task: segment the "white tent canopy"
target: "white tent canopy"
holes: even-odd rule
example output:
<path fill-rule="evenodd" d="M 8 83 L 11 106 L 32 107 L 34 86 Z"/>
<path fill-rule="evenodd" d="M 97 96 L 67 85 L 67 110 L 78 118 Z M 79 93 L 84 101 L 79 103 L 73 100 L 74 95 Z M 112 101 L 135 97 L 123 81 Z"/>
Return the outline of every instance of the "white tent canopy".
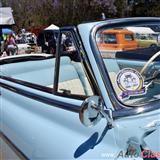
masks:
<path fill-rule="evenodd" d="M 51 24 L 51 25 L 44 29 L 45 30 L 59 30 L 59 27 L 53 24 Z"/>
<path fill-rule="evenodd" d="M 127 28 L 130 32 L 131 31 L 135 33 L 142 34 L 154 34 L 155 33 L 151 28 L 147 27 L 126 27 L 126 30 Z"/>
<path fill-rule="evenodd" d="M 9 7 L 0 7 L 0 25 L 11 25 L 15 24 L 12 13 L 12 9 Z"/>

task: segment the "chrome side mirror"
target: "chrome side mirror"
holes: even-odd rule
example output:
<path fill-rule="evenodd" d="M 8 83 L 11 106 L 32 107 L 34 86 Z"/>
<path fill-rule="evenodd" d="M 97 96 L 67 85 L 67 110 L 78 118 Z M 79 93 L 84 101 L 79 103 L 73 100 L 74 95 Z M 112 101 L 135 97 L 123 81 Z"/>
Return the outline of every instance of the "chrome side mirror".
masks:
<path fill-rule="evenodd" d="M 96 125 L 100 120 L 101 120 L 102 116 L 100 112 L 102 110 L 102 106 L 100 98 L 97 96 L 93 96 L 88 98 L 83 102 L 79 116 L 80 120 L 84 126 L 89 127 Z"/>
<path fill-rule="evenodd" d="M 79 112 L 79 117 L 81 122 L 84 126 L 89 127 L 96 125 L 102 118 L 103 116 L 107 121 L 107 125 L 110 129 L 111 128 L 113 127 L 113 123 L 112 112 L 110 109 L 105 110 L 109 112 L 106 113 L 104 110 L 104 106 L 100 97 L 98 96 L 93 96 L 88 98 L 83 102 L 81 109 L 80 114 Z"/>

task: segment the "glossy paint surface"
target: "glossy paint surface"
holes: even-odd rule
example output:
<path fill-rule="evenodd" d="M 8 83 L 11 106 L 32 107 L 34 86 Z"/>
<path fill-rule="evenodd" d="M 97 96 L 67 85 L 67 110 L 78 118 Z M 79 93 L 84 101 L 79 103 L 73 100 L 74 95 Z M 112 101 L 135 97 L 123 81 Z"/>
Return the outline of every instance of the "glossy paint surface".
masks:
<path fill-rule="evenodd" d="M 160 143 L 158 138 L 159 132 L 160 110 L 158 109 L 154 111 L 143 113 L 143 108 L 137 108 L 136 113 L 137 115 L 131 115 L 114 120 L 114 126 L 112 129 L 108 130 L 103 139 L 98 145 L 95 145 L 98 140 L 102 135 L 107 123 L 104 118 L 95 126 L 91 128 L 84 127 L 80 122 L 78 112 L 83 102 L 84 101 L 71 98 L 63 97 L 38 90 L 3 79 L 0 79 L 0 97 L 0 123 L 1 121 L 0 130 L 27 158 L 33 160 L 38 159 L 50 160 L 55 159 L 98 159 L 110 159 L 108 160 L 116 159 L 120 152 L 126 153 L 129 145 L 137 144 L 137 148 L 138 152 L 141 146 L 148 148 L 153 151 L 160 151 Z M 94 23 L 82 24 L 77 27 L 86 52 L 92 68 L 93 74 L 98 84 L 106 108 L 110 108 L 114 111 L 115 109 L 104 83 L 100 69 L 94 56 L 90 41 L 90 35 L 93 29 L 93 27 L 105 22 L 96 22 Z M 142 160 L 142 158 L 133 157 L 129 160 Z M 120 20 L 115 20 L 115 22 L 120 22 Z M 118 159 L 124 159 L 122 156 Z"/>
<path fill-rule="evenodd" d="M 103 130 L 106 122 L 104 120 L 94 128 L 86 128 L 80 123 L 79 118 L 77 113 L 72 112 L 57 108 L 34 100 L 14 93 L 3 88 L 1 91 L 3 97 L 2 101 L 2 105 L 6 107 L 2 107 L 2 118 L 1 116 L 2 125 L 1 130 L 29 159 L 73 159 L 76 151 L 79 146 L 83 143 L 95 132 L 99 132 L 100 135 Z M 114 136 L 114 129 L 109 131 L 103 142 L 99 145 L 95 147 L 97 150 L 91 150 L 82 155 L 81 158 L 96 158 L 101 157 L 102 153 L 108 151 L 116 153 L 117 152 Z M 52 99 L 59 99 L 56 96 L 43 93 L 43 96 L 46 96 Z M 81 102 L 70 100 L 71 104 L 75 104 L 80 106 Z M 33 94 L 35 92 L 41 95 L 41 92 L 32 90 Z M 114 146 L 114 151 L 108 146 Z M 60 99 L 62 102 L 66 100 L 65 98 Z M 25 89 L 24 87 L 19 85 L 18 87 Z"/>

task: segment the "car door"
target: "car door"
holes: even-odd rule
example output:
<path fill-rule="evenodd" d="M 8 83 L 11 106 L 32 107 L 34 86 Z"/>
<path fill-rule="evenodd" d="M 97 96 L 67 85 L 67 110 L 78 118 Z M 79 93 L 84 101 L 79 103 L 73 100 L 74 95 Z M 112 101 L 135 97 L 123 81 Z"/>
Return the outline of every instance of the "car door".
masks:
<path fill-rule="evenodd" d="M 96 95 L 100 96 L 100 91 L 96 89 L 99 87 L 93 82 L 96 81 L 94 77 L 87 67 L 85 60 L 86 56 L 83 50 L 80 50 L 77 41 L 75 31 L 73 30 L 64 29 L 60 31 L 56 59 L 54 84 L 45 87 L 52 89 L 48 93 L 42 86 L 35 88 L 34 85 L 27 85 L 28 83 L 24 81 L 22 82 L 11 78 L 5 79 L 6 78 L 1 79 L 1 132 L 8 141 L 17 155 L 21 155 L 23 158 L 34 159 L 43 159 L 47 160 L 54 159 L 72 159 L 76 158 L 83 159 L 101 159 L 114 157 L 120 150 L 117 146 L 115 141 L 114 128 L 109 130 L 104 136 L 103 134 L 106 127 L 106 120 L 104 119 L 94 127 L 90 128 L 87 128 L 82 125 L 79 119 L 79 113 L 82 104 L 86 98 Z M 64 46 L 65 39 L 61 38 L 64 34 L 72 39 L 72 43 L 68 46 Z M 95 146 L 94 142 L 103 137 L 103 141 Z M 42 78 L 47 78 L 42 75 Z"/>

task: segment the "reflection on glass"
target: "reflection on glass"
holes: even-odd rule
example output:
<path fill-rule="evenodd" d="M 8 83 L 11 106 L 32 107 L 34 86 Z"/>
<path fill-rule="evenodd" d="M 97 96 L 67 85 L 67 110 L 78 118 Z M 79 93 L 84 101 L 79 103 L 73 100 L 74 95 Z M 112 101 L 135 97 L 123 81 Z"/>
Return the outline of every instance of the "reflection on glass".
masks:
<path fill-rule="evenodd" d="M 160 99 L 160 80 L 158 75 L 160 74 L 160 42 L 159 38 L 160 32 L 157 28 L 160 24 L 156 24 L 156 26 L 152 24 L 147 24 L 139 26 L 130 26 L 106 29 L 105 28 L 98 30 L 96 34 L 96 40 L 98 48 L 107 70 L 114 90 L 117 97 L 121 102 L 130 106 L 138 106 L 150 103 Z"/>

